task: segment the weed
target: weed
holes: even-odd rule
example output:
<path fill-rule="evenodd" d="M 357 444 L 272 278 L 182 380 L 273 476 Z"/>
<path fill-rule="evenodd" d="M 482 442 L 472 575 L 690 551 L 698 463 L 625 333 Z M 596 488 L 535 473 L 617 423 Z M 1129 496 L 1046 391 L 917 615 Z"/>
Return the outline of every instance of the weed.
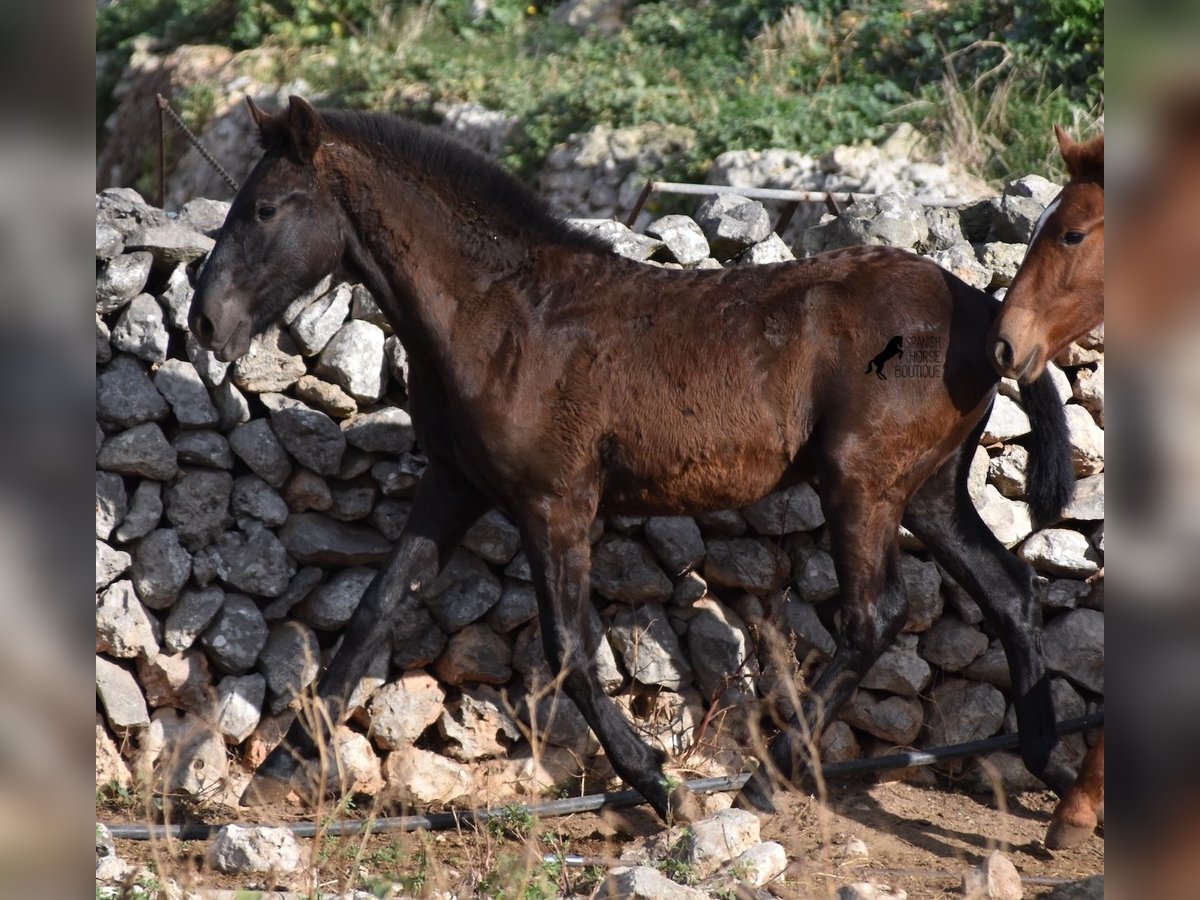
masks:
<path fill-rule="evenodd" d="M 531 835 L 535 821 L 532 813 L 527 806 L 520 804 L 512 804 L 496 810 L 486 823 L 489 834 L 498 839 L 508 837 L 523 841 Z"/>

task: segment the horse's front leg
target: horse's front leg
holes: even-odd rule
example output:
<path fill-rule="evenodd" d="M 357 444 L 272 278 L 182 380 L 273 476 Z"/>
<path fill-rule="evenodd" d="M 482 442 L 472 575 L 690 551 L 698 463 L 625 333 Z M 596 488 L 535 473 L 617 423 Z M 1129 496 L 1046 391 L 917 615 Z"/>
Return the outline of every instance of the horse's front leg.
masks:
<path fill-rule="evenodd" d="M 320 729 L 327 747 L 330 726 L 340 724 L 349 712 L 348 701 L 374 658 L 384 650 L 404 599 L 434 579 L 466 531 L 490 505 L 454 467 L 431 460 L 416 493 L 409 517 L 390 557 L 369 585 L 344 632 L 341 645 L 318 684 L 319 705 L 324 707 L 310 724 L 295 717 L 283 742 L 268 756 L 243 794 L 243 803 L 264 802 L 281 799 L 293 787 L 302 792 L 309 791 L 309 780 L 295 777 L 302 766 L 315 762 L 318 746 L 311 729 Z"/>
<path fill-rule="evenodd" d="M 545 653 L 552 672 L 561 678 L 564 692 L 574 702 L 604 748 L 615 771 L 627 783 L 641 793 L 665 822 L 690 821 L 698 816 L 698 807 L 685 785 L 669 785 L 662 769 L 663 754 L 647 745 L 603 689 L 593 664 L 602 634 L 594 628 L 590 610 L 590 547 L 588 532 L 598 504 L 593 491 L 576 497 L 547 499 L 534 503 L 521 524 L 524 545 L 534 579 Z"/>

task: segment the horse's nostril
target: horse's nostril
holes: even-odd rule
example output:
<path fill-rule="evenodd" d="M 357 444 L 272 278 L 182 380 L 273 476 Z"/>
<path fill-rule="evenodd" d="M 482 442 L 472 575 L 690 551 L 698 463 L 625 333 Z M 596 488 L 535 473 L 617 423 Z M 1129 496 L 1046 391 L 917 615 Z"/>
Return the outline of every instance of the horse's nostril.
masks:
<path fill-rule="evenodd" d="M 993 351 L 994 360 L 1001 369 L 1006 371 L 1010 369 L 1013 363 L 1013 351 L 1011 346 L 1005 339 L 999 339 L 994 346 Z"/>
<path fill-rule="evenodd" d="M 208 344 L 212 339 L 215 329 L 210 319 L 206 316 L 202 314 L 197 314 L 193 316 L 191 324 L 191 329 L 195 337 L 203 344 Z"/>

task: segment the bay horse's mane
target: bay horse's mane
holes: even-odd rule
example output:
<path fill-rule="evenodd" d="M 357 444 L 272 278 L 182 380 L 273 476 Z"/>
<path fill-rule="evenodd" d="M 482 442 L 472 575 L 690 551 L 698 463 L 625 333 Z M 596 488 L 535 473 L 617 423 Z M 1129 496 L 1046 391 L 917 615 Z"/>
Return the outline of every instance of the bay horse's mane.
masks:
<path fill-rule="evenodd" d="M 542 199 L 499 164 L 436 129 L 387 113 L 318 109 L 322 123 L 340 137 L 352 142 L 373 155 L 380 156 L 381 149 L 407 166 L 443 178 L 470 199 L 472 204 L 490 209 L 513 225 L 517 230 L 582 250 L 609 255 L 614 254 L 611 245 L 604 239 L 569 224 Z"/>

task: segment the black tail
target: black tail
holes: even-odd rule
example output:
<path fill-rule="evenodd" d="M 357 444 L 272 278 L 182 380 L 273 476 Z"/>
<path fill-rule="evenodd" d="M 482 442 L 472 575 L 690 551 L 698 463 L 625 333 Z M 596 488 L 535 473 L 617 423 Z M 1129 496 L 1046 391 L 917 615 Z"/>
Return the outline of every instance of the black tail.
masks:
<path fill-rule="evenodd" d="M 1058 517 L 1064 507 L 1070 503 L 1074 495 L 1075 479 L 1071 455 L 1071 447 L 1064 409 L 1049 373 L 1045 372 L 1034 383 L 1018 386 L 1023 406 L 1030 420 L 1032 431 L 1028 442 L 1029 458 L 1026 482 L 1026 493 L 1035 525 L 1043 525 Z"/>

